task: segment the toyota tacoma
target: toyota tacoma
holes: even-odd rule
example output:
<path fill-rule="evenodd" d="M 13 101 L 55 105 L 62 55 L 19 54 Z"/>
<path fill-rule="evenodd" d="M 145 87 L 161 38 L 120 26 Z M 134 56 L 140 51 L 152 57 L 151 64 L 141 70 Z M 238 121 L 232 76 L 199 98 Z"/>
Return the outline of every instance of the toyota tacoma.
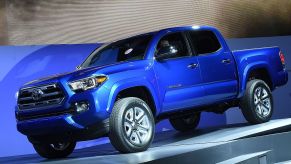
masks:
<path fill-rule="evenodd" d="M 200 119 L 200 113 L 204 111 L 210 112 L 221 113 L 232 107 L 239 107 L 247 121 L 252 124 L 263 123 L 269 121 L 274 110 L 272 91 L 288 82 L 288 76 L 285 66 L 285 57 L 278 47 L 271 47 L 254 49 L 231 51 L 223 37 L 217 29 L 207 26 L 185 26 L 165 29 L 122 39 L 111 43 L 104 44 L 92 52 L 83 63 L 79 65 L 75 71 L 69 73 L 48 77 L 30 82 L 21 87 L 19 91 L 15 114 L 17 119 L 17 130 L 26 135 L 39 155 L 46 158 L 61 158 L 70 155 L 73 151 L 77 142 L 108 136 L 113 146 L 122 153 L 138 152 L 147 150 L 153 140 L 155 129 L 155 123 L 163 119 L 168 119 L 175 130 L 185 132 L 196 128 Z"/>

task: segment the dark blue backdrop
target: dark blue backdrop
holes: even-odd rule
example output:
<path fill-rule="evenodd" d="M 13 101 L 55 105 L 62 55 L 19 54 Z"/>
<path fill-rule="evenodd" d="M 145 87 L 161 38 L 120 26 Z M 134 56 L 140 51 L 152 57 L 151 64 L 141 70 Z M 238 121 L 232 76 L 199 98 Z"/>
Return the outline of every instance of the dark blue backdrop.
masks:
<path fill-rule="evenodd" d="M 50 45 L 28 46 L 0 46 L 0 63 L 1 67 L 0 74 L 0 108 L 1 112 L 0 117 L 0 129 L 1 133 L 0 143 L 1 147 L 0 152 L 0 156 L 9 156 L 23 154 L 34 153 L 34 150 L 25 137 L 16 131 L 16 124 L 14 116 L 14 108 L 16 104 L 15 94 L 21 85 L 31 80 L 50 75 L 72 71 L 78 65 L 96 48 L 101 44 L 77 44 L 75 45 Z M 291 41 L 291 36 L 286 37 L 259 38 L 245 39 L 231 39 L 227 41 L 232 49 L 252 48 L 257 47 L 272 46 L 276 45 L 281 47 L 285 54 L 291 54 L 291 49 L 290 45 Z M 238 109 L 234 108 L 223 115 L 219 115 L 211 113 L 203 113 L 200 128 L 211 126 L 243 122 L 245 121 Z M 288 85 L 275 91 L 275 107 L 276 109 L 273 118 L 281 118 L 291 116 L 291 112 L 287 108 L 291 106 L 290 95 L 290 82 Z M 101 139 L 88 142 L 79 143 L 76 148 L 80 148 L 97 144 L 108 142 L 106 138 Z M 157 124 L 158 131 L 171 129 L 167 120 Z M 289 56 L 291 55 L 287 55 L 287 63 L 291 63 Z M 290 70 L 290 64 L 286 67 Z"/>

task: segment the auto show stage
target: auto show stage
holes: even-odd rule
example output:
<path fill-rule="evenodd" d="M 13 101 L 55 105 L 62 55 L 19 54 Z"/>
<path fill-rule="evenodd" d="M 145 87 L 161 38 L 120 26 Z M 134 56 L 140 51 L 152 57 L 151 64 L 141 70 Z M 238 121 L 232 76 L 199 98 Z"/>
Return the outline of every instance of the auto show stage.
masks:
<path fill-rule="evenodd" d="M 41 163 L 39 162 L 67 164 L 78 163 L 142 163 L 146 162 L 161 163 L 176 163 L 180 162 L 187 163 L 256 163 L 273 163 L 291 160 L 291 118 L 289 119 L 280 119 L 257 125 L 241 124 L 230 125 L 219 127 L 200 129 L 192 132 L 182 133 L 175 131 L 168 131 L 157 133 L 150 149 L 144 152 L 128 154 L 120 154 L 112 147 L 110 143 L 77 150 L 75 150 L 73 154 L 67 158 L 58 160 L 48 160 L 41 158 L 37 155 L 26 155 L 0 158 L 0 163 Z"/>

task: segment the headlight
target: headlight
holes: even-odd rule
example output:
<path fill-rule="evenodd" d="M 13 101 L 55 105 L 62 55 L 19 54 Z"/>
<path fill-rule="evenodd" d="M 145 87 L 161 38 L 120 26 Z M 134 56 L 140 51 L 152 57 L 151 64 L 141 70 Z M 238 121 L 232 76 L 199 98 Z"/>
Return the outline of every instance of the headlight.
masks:
<path fill-rule="evenodd" d="M 86 78 L 81 79 L 74 81 L 68 83 L 70 87 L 73 91 L 83 91 L 93 88 L 97 87 L 103 83 L 103 82 L 107 80 L 107 77 L 103 75 L 101 76 L 93 76 Z"/>

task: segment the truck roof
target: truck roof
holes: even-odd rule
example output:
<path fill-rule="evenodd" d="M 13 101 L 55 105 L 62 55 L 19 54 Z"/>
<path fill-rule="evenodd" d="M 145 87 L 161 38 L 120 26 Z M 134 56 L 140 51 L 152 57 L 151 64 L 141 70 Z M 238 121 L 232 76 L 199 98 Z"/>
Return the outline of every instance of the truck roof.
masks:
<path fill-rule="evenodd" d="M 199 30 L 197 29 L 212 30 L 216 30 L 216 28 L 211 26 L 201 25 L 185 25 L 187 26 L 183 26 L 171 27 L 159 30 L 159 31 L 170 30 L 181 30 L 186 29 L 184 30 L 189 29 L 195 29 Z"/>
<path fill-rule="evenodd" d="M 195 29 L 199 30 L 197 29 L 209 30 L 214 31 L 212 30 L 217 30 L 217 29 L 211 26 L 199 25 L 187 25 L 185 26 L 179 26 L 166 28 L 158 30 L 145 33 L 141 33 L 130 35 L 126 37 L 119 38 L 115 40 L 108 42 L 107 43 L 107 44 L 121 40 L 133 37 L 141 36 L 146 35 L 154 35 L 159 32 L 162 31 L 168 30 L 172 31 L 185 30 Z"/>

